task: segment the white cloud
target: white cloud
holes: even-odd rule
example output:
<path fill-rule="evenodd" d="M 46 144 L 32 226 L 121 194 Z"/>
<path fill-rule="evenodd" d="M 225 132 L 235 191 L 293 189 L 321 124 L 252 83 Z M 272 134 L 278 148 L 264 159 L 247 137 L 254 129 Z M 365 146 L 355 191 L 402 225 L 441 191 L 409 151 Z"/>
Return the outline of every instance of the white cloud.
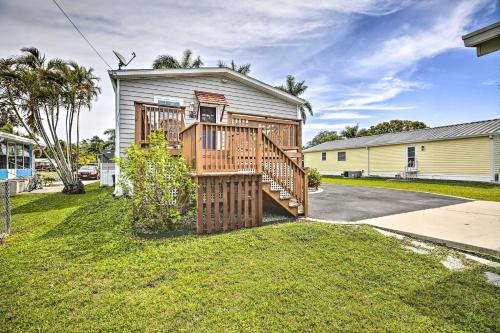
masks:
<path fill-rule="evenodd" d="M 433 57 L 450 49 L 455 48 L 463 47 L 463 43 L 461 37 L 465 32 L 466 26 L 471 22 L 473 15 L 479 10 L 492 3 L 487 0 L 466 0 L 468 1 L 455 2 L 451 10 L 438 14 L 434 24 L 429 27 L 419 28 L 418 26 L 414 26 L 409 29 L 405 29 L 405 34 L 401 35 L 397 35 L 384 41 L 380 47 L 376 48 L 373 54 L 358 61 L 354 67 L 357 74 L 378 73 L 384 73 L 384 75 L 394 75 L 413 66 L 418 62 L 424 59 Z"/>
<path fill-rule="evenodd" d="M 361 111 L 362 110 L 385 111 L 390 111 L 405 110 L 414 109 L 417 107 L 415 106 L 396 106 L 386 105 L 373 104 L 369 105 L 347 106 L 334 106 L 322 108 L 322 110 L 342 111 L 347 110 L 357 110 Z"/>
<path fill-rule="evenodd" d="M 427 86 L 420 82 L 407 81 L 394 77 L 384 77 L 378 81 L 364 86 L 359 87 L 358 91 L 354 93 L 355 97 L 349 98 L 343 101 L 341 106 L 356 107 L 365 106 L 369 104 L 384 102 L 391 99 L 404 92 L 412 90 L 416 88 L 423 88 Z"/>
<path fill-rule="evenodd" d="M 317 119 L 326 120 L 347 119 L 368 119 L 373 117 L 370 115 L 355 113 L 335 112 L 331 112 L 329 113 L 324 113 L 314 118 Z"/>
<path fill-rule="evenodd" d="M 214 65 L 217 59 L 235 59 L 240 62 L 252 62 L 253 75 L 269 83 L 297 69 L 289 63 L 283 61 L 282 54 L 289 54 L 292 48 L 294 61 L 298 62 L 311 56 L 310 44 L 316 37 L 326 35 L 332 42 L 352 27 L 352 22 L 362 15 L 380 16 L 393 13 L 408 5 L 410 1 L 388 0 L 365 0 L 309 1 L 279 0 L 274 2 L 251 0 L 232 4 L 222 0 L 198 1 L 153 0 L 145 2 L 125 0 L 119 2 L 94 0 L 79 1 L 59 0 L 64 9 L 110 63 L 115 67 L 117 62 L 110 50 L 114 49 L 128 57 L 133 50 L 137 53 L 137 57 L 128 68 L 147 68 L 158 54 L 168 53 L 178 57 L 185 48 L 191 48 L 196 55 L 201 55 L 207 65 Z M 24 46 L 36 46 L 50 58 L 55 57 L 74 60 L 85 66 L 93 66 L 101 80 L 102 92 L 91 113 L 85 113 L 82 117 L 82 137 L 88 137 L 114 126 L 113 91 L 106 72 L 107 68 L 75 31 L 51 1 L 23 0 L 0 1 L 0 31 L 5 32 L 0 40 L 0 58 L 19 53 L 19 49 Z M 263 54 L 261 49 L 270 50 Z"/>
<path fill-rule="evenodd" d="M 336 124 L 316 123 L 306 123 L 303 128 L 305 131 L 318 130 L 336 130 L 343 129 L 347 126 L 354 126 L 357 124 L 355 123 L 342 123 Z"/>
<path fill-rule="evenodd" d="M 343 98 L 328 102 L 323 100 L 320 107 L 320 111 L 345 111 L 350 110 L 359 111 L 364 110 L 385 111 L 404 110 L 413 109 L 417 106 L 411 105 L 399 105 L 379 104 L 389 101 L 402 93 L 417 89 L 429 88 L 429 86 L 421 82 L 403 80 L 395 77 L 386 77 L 374 82 L 357 84 L 352 86 L 344 87 L 340 94 Z"/>
<path fill-rule="evenodd" d="M 500 84 L 499 83 L 499 81 L 495 80 L 486 80 L 487 81 L 484 81 L 480 84 L 487 86 L 491 86 Z"/>

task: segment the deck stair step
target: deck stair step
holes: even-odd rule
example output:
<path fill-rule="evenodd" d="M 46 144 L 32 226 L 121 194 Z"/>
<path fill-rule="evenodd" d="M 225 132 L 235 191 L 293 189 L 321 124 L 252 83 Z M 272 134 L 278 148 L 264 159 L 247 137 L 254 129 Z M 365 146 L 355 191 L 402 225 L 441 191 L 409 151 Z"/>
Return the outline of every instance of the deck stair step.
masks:
<path fill-rule="evenodd" d="M 273 189 L 270 182 L 264 182 L 263 185 L 263 191 L 290 214 L 296 217 L 299 215 L 299 207 L 298 203 L 294 201 L 289 197 L 282 197 L 280 194 L 281 191 L 278 189 Z"/>

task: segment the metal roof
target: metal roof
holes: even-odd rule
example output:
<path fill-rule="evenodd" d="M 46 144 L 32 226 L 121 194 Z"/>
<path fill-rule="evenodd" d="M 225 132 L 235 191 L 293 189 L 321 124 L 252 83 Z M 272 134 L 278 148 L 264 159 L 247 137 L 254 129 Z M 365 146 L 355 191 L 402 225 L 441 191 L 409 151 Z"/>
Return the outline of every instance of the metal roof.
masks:
<path fill-rule="evenodd" d="M 305 100 L 290 94 L 268 84 L 256 79 L 227 68 L 211 67 L 200 67 L 202 68 L 184 69 L 135 69 L 109 70 L 108 73 L 112 80 L 117 79 L 151 78 L 168 77 L 185 77 L 213 75 L 218 75 L 235 80 L 259 90 L 266 92 L 276 97 L 289 102 L 297 104 L 304 104 Z"/>
<path fill-rule="evenodd" d="M 466 123 L 450 125 L 438 127 L 402 132 L 353 138 L 326 142 L 305 150 L 303 152 L 309 152 L 355 148 L 366 147 L 390 145 L 396 144 L 411 143 L 445 140 L 472 137 L 488 136 L 494 134 L 500 134 L 500 118 L 496 119 L 488 120 Z"/>

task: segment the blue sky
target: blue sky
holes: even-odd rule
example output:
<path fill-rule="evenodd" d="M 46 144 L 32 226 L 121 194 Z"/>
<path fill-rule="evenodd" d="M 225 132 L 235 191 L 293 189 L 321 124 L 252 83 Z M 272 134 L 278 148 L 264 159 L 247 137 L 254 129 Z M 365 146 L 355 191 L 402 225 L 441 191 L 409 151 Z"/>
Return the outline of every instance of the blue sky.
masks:
<path fill-rule="evenodd" d="M 179 56 L 186 47 L 205 60 L 205 65 L 212 66 L 220 59 L 252 64 L 252 76 L 273 85 L 282 83 L 288 73 L 307 83 L 309 88 L 305 96 L 313 105 L 316 116 L 310 117 L 304 131 L 306 141 L 319 131 L 329 129 L 340 130 L 346 125 L 358 124 L 365 127 L 391 119 L 407 119 L 423 121 L 431 126 L 495 118 L 500 117 L 500 51 L 477 59 L 474 49 L 465 48 L 461 39 L 463 34 L 500 20 L 500 2 L 493 0 L 446 1 L 376 0 L 301 1 L 279 0 L 274 2 L 253 0 L 230 4 L 221 0 L 200 1 L 100 1 L 96 0 L 80 1 L 59 0 L 71 17 L 114 67 L 116 62 L 110 50 L 115 49 L 128 56 L 134 50 L 138 55 L 129 67 L 148 68 L 156 55 L 167 53 Z M 34 45 L 51 57 L 74 59 L 83 65 L 94 67 L 101 78 L 102 94 L 91 112 L 82 118 L 82 131 L 85 138 L 113 126 L 113 91 L 106 73 L 107 68 L 76 33 L 51 1 L 29 1 L 1 0 L 0 5 L 0 30 L 4 32 L 0 41 L 0 57 L 16 54 L 20 47 Z"/>

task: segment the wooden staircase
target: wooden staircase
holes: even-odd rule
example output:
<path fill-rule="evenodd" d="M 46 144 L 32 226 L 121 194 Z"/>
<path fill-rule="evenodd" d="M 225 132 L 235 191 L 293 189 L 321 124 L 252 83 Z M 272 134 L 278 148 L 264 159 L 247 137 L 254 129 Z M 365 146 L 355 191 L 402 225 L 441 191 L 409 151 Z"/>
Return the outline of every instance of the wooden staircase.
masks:
<path fill-rule="evenodd" d="M 300 215 L 307 216 L 307 204 L 308 194 L 307 173 L 282 149 L 265 134 L 261 132 L 262 154 L 262 165 L 261 169 L 263 174 L 263 191 L 290 214 L 296 217 Z"/>
<path fill-rule="evenodd" d="M 220 124 L 196 123 L 181 131 L 182 144 L 182 154 L 190 168 L 200 184 L 210 184 L 214 182 L 220 185 L 203 185 L 206 192 L 198 193 L 199 214 L 198 219 L 198 233 L 210 233 L 214 230 L 219 230 L 221 214 L 214 215 L 214 211 L 218 213 L 221 202 L 225 204 L 229 203 L 229 213 L 222 217 L 222 225 L 234 215 L 231 210 L 232 204 L 236 205 L 235 213 L 237 218 L 243 216 L 243 226 L 247 226 L 246 221 L 251 221 L 248 226 L 262 225 L 262 205 L 256 202 L 261 202 L 264 195 L 272 200 L 292 216 L 307 216 L 308 198 L 307 174 L 291 155 L 277 144 L 260 128 L 256 127 Z M 229 183 L 240 184 L 234 192 L 236 202 L 232 200 L 233 193 L 226 198 L 223 194 Z M 247 207 L 256 207 L 258 213 L 255 220 L 248 218 Z M 246 179 L 250 174 L 258 178 L 251 180 L 251 187 Z M 228 225 L 229 231 L 232 227 L 230 219 Z M 220 177 L 210 179 L 206 177 Z M 255 187 L 255 191 L 248 190 Z"/>
<path fill-rule="evenodd" d="M 299 204 L 295 200 L 290 197 L 282 197 L 280 193 L 282 191 L 279 189 L 273 189 L 271 186 L 271 182 L 263 182 L 263 190 L 266 194 L 269 197 L 277 203 L 281 207 L 287 211 L 290 214 L 296 217 L 300 216 L 299 211 Z M 303 210 L 301 210 L 302 216 L 303 214 Z"/>

